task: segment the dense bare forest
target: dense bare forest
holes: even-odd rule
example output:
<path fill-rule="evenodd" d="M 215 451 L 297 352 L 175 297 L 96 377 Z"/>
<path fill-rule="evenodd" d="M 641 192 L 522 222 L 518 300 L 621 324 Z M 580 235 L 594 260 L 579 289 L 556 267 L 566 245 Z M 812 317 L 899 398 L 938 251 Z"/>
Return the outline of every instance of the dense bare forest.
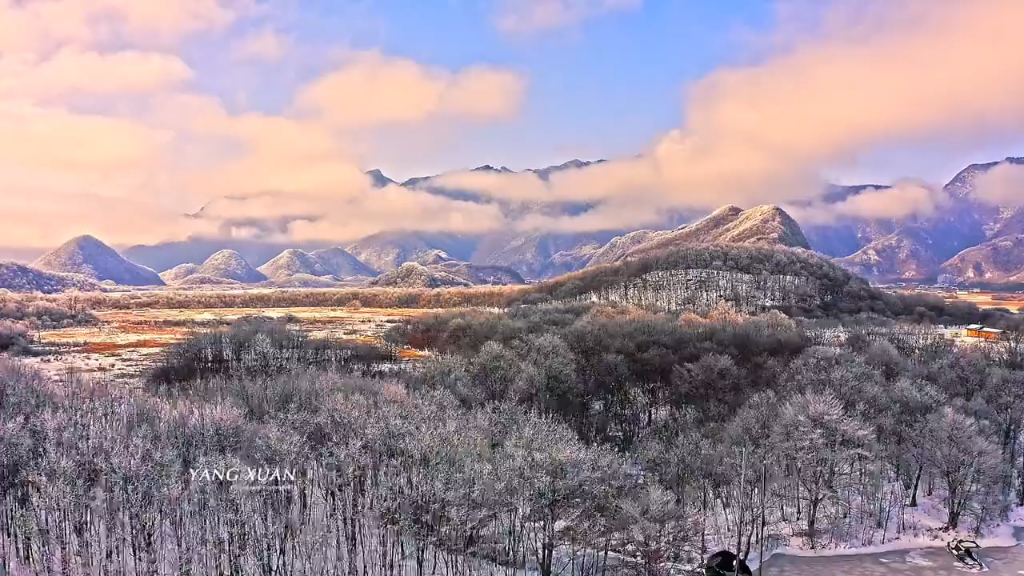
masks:
<path fill-rule="evenodd" d="M 201 333 L 169 350 L 137 390 L 71 374 L 56 384 L 10 359 L 0 366 L 0 564 L 10 573 L 73 574 L 459 574 L 531 572 L 541 574 L 678 574 L 718 547 L 738 549 L 744 556 L 788 542 L 818 547 L 874 544 L 914 529 L 907 513 L 926 498 L 942 508 L 948 526 L 978 531 L 1024 500 L 1024 364 L 1019 339 L 976 349 L 956 349 L 926 329 L 851 327 L 788 318 L 777 312 L 748 318 L 722 306 L 705 316 L 649 313 L 615 305 L 549 304 L 514 307 L 506 312 L 462 311 L 426 316 L 395 326 L 380 348 L 313 339 L 266 321 Z M 407 345 L 435 352 L 413 366 L 396 364 L 394 350 Z"/>

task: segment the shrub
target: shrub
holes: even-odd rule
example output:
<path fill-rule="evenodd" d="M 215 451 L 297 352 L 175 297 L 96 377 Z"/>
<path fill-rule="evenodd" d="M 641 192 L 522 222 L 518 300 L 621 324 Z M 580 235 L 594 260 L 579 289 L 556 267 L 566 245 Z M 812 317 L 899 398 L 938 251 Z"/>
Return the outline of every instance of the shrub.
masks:
<path fill-rule="evenodd" d="M 17 322 L 9 320 L 0 320 L 0 351 L 5 351 L 14 355 L 18 355 L 26 353 L 30 351 L 31 338 L 29 335 L 29 330 L 24 322 Z"/>

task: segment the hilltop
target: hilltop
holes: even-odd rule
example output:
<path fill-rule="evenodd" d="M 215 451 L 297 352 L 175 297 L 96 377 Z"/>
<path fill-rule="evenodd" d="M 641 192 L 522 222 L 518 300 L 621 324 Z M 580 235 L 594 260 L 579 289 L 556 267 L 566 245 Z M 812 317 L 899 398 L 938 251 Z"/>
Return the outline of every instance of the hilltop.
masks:
<path fill-rule="evenodd" d="M 807 249 L 809 245 L 799 224 L 786 212 L 778 206 L 766 205 L 745 210 L 733 205 L 726 205 L 694 223 L 666 231 L 642 230 L 612 239 L 601 248 L 593 252 L 587 263 L 589 267 L 648 256 L 690 245 L 738 244 L 754 246 L 776 246 Z"/>
<path fill-rule="evenodd" d="M 311 252 L 310 255 L 330 274 L 339 278 L 360 277 L 373 277 L 377 275 L 376 271 L 358 259 L 346 250 L 339 247 L 332 247 Z"/>
<path fill-rule="evenodd" d="M 72 239 L 56 249 L 39 258 L 31 266 L 36 269 L 55 273 L 76 274 L 98 281 L 109 281 L 119 285 L 130 286 L 150 286 L 163 285 L 164 281 L 152 270 L 129 261 L 107 245 L 92 236 L 84 235 Z"/>
<path fill-rule="evenodd" d="M 168 284 L 174 284 L 183 280 L 197 273 L 197 271 L 200 267 L 199 265 L 192 263 L 185 263 L 177 266 L 169 270 L 160 273 L 160 276 L 163 281 Z"/>
<path fill-rule="evenodd" d="M 519 298 L 524 302 L 542 302 L 548 300 L 625 302 L 652 310 L 689 311 L 709 311 L 724 301 L 746 314 L 775 309 L 794 317 L 845 317 L 862 313 L 869 313 L 893 318 L 906 316 L 923 307 L 940 318 L 952 313 L 940 299 L 913 298 L 887 294 L 873 288 L 867 282 L 827 258 L 808 250 L 796 248 L 734 244 L 697 245 L 690 244 L 576 272 L 532 286 Z"/>
<path fill-rule="evenodd" d="M 276 281 L 283 281 L 288 280 L 297 275 L 303 275 L 317 277 L 331 276 L 330 271 L 316 258 L 310 254 L 298 249 L 288 249 L 257 269 L 267 278 Z"/>
<path fill-rule="evenodd" d="M 413 262 L 406 262 L 396 269 L 387 271 L 368 284 L 373 287 L 412 288 L 471 287 L 472 283 L 446 271 Z"/>
<path fill-rule="evenodd" d="M 221 250 L 211 256 L 196 270 L 196 274 L 224 280 L 230 280 L 241 283 L 255 283 L 267 280 L 266 276 L 252 267 L 238 252 L 231 250 Z"/>
<path fill-rule="evenodd" d="M 267 277 L 250 266 L 238 252 L 226 249 L 216 252 L 208 258 L 200 265 L 190 263 L 177 266 L 160 274 L 161 279 L 170 284 L 195 286 L 204 285 L 221 285 L 255 283 L 266 281 Z"/>

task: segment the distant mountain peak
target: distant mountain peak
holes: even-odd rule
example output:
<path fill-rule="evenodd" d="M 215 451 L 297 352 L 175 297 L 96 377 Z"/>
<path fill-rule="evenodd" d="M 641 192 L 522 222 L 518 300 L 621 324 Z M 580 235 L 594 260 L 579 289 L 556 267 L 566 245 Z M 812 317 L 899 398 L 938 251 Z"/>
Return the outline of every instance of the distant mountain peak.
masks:
<path fill-rule="evenodd" d="M 288 249 L 257 269 L 270 280 L 281 281 L 288 280 L 297 275 L 305 275 L 317 277 L 323 277 L 330 276 L 330 273 L 317 258 L 308 253 L 298 249 Z"/>
<path fill-rule="evenodd" d="M 87 245 L 87 244 L 107 246 L 101 241 L 92 235 L 87 234 L 83 234 L 75 237 L 66 242 L 65 245 L 70 244 Z"/>
<path fill-rule="evenodd" d="M 745 211 L 743 209 L 735 205 L 731 204 L 727 204 L 713 211 L 708 217 L 719 216 L 726 216 L 728 215 L 737 216 L 743 213 Z"/>
<path fill-rule="evenodd" d="M 340 247 L 332 247 L 311 252 L 310 255 L 326 270 L 332 275 L 339 278 L 344 278 L 358 276 L 373 277 L 377 275 L 376 271 L 358 259 L 346 250 Z"/>
<path fill-rule="evenodd" d="M 31 265 L 35 268 L 50 272 L 80 275 L 99 282 L 110 281 L 120 285 L 135 286 L 164 285 L 163 281 L 157 273 L 152 270 L 129 261 L 112 248 L 91 235 L 82 235 L 71 239 L 56 249 L 42 256 Z"/>
<path fill-rule="evenodd" d="M 489 164 L 486 164 L 470 170 L 472 172 L 491 172 L 508 173 L 512 173 L 513 171 L 505 166 L 501 166 L 500 168 L 496 168 Z"/>
<path fill-rule="evenodd" d="M 653 234 L 645 241 L 626 252 L 615 256 L 616 260 L 634 258 L 688 244 L 742 244 L 764 246 L 781 246 L 809 249 L 808 241 L 798 223 L 780 207 L 775 205 L 764 205 L 745 210 L 733 205 L 726 205 L 693 224 L 665 233 Z M 608 258 L 602 258 L 601 262 L 607 262 Z"/>
<path fill-rule="evenodd" d="M 267 277 L 255 269 L 237 252 L 233 250 L 221 250 L 210 256 L 197 270 L 194 274 L 220 279 L 244 283 L 253 283 L 265 281 Z"/>
<path fill-rule="evenodd" d="M 374 187 L 381 188 L 391 185 L 399 184 L 385 175 L 380 169 L 372 169 L 364 173 L 371 178 L 371 180 Z"/>
<path fill-rule="evenodd" d="M 995 161 L 991 162 L 970 164 L 962 170 L 948 182 L 944 188 L 949 194 L 955 198 L 965 198 L 969 197 L 973 194 L 975 185 L 975 179 L 980 175 L 1002 164 L 1024 164 L 1024 157 L 1007 157 L 1000 161 Z"/>
<path fill-rule="evenodd" d="M 591 164 L 591 162 L 578 159 L 572 159 L 558 166 L 560 168 L 566 169 L 571 168 L 580 168 L 585 167 Z"/>

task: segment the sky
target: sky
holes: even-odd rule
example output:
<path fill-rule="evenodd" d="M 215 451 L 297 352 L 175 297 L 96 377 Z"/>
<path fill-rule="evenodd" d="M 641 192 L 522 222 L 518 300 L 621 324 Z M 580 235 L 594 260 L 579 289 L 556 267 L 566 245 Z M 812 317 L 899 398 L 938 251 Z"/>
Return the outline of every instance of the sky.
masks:
<path fill-rule="evenodd" d="M 579 231 L 647 226 L 670 209 L 810 203 L 818 220 L 830 214 L 900 216 L 934 210 L 944 201 L 938 187 L 967 164 L 1024 154 L 1024 69 L 1016 60 L 1024 45 L 1014 23 L 1024 22 L 1024 3 L 1014 0 L 497 0 L 194 0 L 0 0 L 0 243 L 3 247 L 48 247 L 85 232 L 113 244 L 155 243 L 196 235 L 249 234 L 229 224 L 254 218 L 283 218 L 294 223 L 280 234 L 294 240 L 345 240 L 388 229 L 440 230 L 473 233 L 513 227 L 532 230 Z M 590 213 L 508 222 L 496 205 L 461 202 L 399 187 L 372 190 L 363 171 L 378 167 L 394 179 L 444 172 L 447 185 L 472 188 L 496 200 L 579 200 L 597 205 Z M 521 169 L 557 164 L 573 158 L 614 160 L 542 182 L 530 176 L 469 173 L 466 169 L 485 164 Z M 840 207 L 815 206 L 826 182 L 897 184 L 863 203 Z M 1019 174 L 1004 174 L 986 196 L 1017 203 Z M 205 206 L 202 219 L 183 217 Z"/>

